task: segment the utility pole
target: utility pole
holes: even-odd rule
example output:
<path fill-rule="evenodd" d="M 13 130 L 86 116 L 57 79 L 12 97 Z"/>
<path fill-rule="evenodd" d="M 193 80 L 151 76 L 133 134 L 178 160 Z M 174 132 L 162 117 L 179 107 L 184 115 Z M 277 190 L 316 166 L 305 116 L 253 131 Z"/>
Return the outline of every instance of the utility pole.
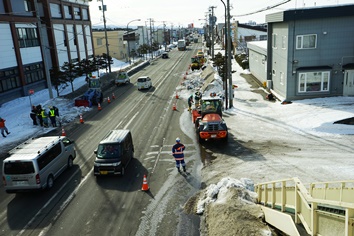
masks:
<path fill-rule="evenodd" d="M 215 41 L 214 36 L 214 27 L 216 20 L 214 16 L 214 8 L 217 8 L 214 6 L 212 6 L 210 7 L 212 12 L 211 17 L 212 15 L 211 19 L 211 23 L 210 21 L 211 27 L 212 40 L 211 45 L 211 56 L 213 60 L 214 58 L 214 39 Z"/>
<path fill-rule="evenodd" d="M 101 6 L 103 14 L 104 29 L 105 35 L 106 49 L 107 61 L 109 69 L 109 73 L 111 73 L 111 63 L 109 57 L 110 57 L 109 54 L 109 47 L 107 33 L 106 23 L 105 12 L 107 10 L 106 8 L 106 4 L 105 6 L 103 0 L 98 0 L 96 1 L 100 1 L 102 2 L 102 6 Z"/>
<path fill-rule="evenodd" d="M 228 20 L 227 22 L 228 14 L 227 7 L 224 1 L 222 0 L 221 0 L 224 6 L 225 12 L 225 23 L 224 27 L 225 43 L 224 48 L 225 54 L 224 56 L 225 60 L 224 65 L 223 82 L 225 94 L 225 108 L 228 109 L 228 102 L 229 98 L 228 93 L 228 87 L 227 85 L 228 81 L 228 77 L 227 75 L 229 70 L 227 69 L 232 66 L 230 65 L 228 65 L 228 57 L 230 56 L 228 53 L 227 46 L 228 38 L 230 33 L 228 30 Z"/>
<path fill-rule="evenodd" d="M 166 34 L 166 30 L 165 25 L 166 27 L 165 21 L 163 21 L 163 37 L 165 48 L 165 52 L 167 49 L 167 42 L 166 37 L 167 39 Z"/>
<path fill-rule="evenodd" d="M 231 70 L 232 66 L 231 61 L 231 35 L 230 16 L 230 5 L 229 0 L 227 0 L 227 56 L 228 54 L 227 61 L 228 66 L 227 69 L 227 75 L 229 79 L 229 98 L 230 96 L 229 103 L 229 107 L 232 108 L 233 106 L 233 100 L 232 83 L 232 79 Z"/>
<path fill-rule="evenodd" d="M 153 59 L 153 55 L 152 42 L 152 30 L 151 21 L 154 19 L 150 18 L 148 19 L 150 23 L 150 41 L 151 55 L 152 60 Z"/>
<path fill-rule="evenodd" d="M 38 3 L 37 1 L 34 1 L 35 10 L 37 19 L 37 22 L 40 34 L 39 36 L 41 48 L 43 59 L 45 75 L 46 77 L 49 94 L 50 99 L 54 98 L 53 97 L 52 84 L 50 79 L 49 64 L 49 60 L 48 56 L 46 52 L 45 42 L 44 42 L 43 38 L 46 34 L 46 28 L 42 26 L 40 16 L 39 14 Z"/>

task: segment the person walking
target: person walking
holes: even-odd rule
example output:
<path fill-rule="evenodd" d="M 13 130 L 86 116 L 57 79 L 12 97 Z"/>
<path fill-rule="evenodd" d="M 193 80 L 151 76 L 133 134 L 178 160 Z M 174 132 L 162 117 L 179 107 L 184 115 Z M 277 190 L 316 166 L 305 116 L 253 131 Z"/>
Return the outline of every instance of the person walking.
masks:
<path fill-rule="evenodd" d="M 56 116 L 55 112 L 56 114 L 54 107 L 52 106 L 48 109 L 50 109 L 49 112 L 49 116 L 51 123 L 53 127 L 57 127 L 56 122 Z"/>
<path fill-rule="evenodd" d="M 180 142 L 180 138 L 176 138 L 176 143 L 172 148 L 172 154 L 175 159 L 176 163 L 176 167 L 179 173 L 181 173 L 180 166 L 181 165 L 182 165 L 183 171 L 186 172 L 186 165 L 184 159 L 184 154 L 185 146 Z"/>
<path fill-rule="evenodd" d="M 5 135 L 5 131 L 8 136 L 10 133 L 5 125 L 5 122 L 6 120 L 0 117 L 0 127 L 1 133 L 3 137 L 7 137 Z"/>
<path fill-rule="evenodd" d="M 190 95 L 190 96 L 187 101 L 188 105 L 188 111 L 191 111 L 192 103 L 194 103 L 193 99 L 193 95 Z"/>
<path fill-rule="evenodd" d="M 37 120 L 37 111 L 35 106 L 32 106 L 32 109 L 30 113 L 30 118 L 32 119 L 33 123 L 33 125 L 38 125 Z"/>

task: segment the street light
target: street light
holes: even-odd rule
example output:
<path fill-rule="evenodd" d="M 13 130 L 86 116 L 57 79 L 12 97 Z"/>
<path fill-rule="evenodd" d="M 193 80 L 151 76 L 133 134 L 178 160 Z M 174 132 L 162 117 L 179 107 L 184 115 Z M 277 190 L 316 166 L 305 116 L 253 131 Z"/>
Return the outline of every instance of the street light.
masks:
<path fill-rule="evenodd" d="M 137 21 L 141 21 L 141 19 L 136 19 L 134 20 L 133 20 L 127 23 L 127 29 L 126 27 L 127 32 L 127 36 L 128 50 L 128 56 L 129 64 L 131 64 L 130 55 L 130 49 L 129 40 L 128 27 L 131 22 Z M 134 35 L 134 41 L 135 39 L 135 33 Z"/>

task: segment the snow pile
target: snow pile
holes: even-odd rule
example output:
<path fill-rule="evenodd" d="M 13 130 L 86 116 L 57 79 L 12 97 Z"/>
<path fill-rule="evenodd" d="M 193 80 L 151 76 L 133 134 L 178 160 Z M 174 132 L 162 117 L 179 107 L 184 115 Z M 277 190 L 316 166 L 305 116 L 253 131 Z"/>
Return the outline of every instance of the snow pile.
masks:
<path fill-rule="evenodd" d="M 220 180 L 217 184 L 213 184 L 209 185 L 202 195 L 197 204 L 197 209 L 196 214 L 203 214 L 206 206 L 207 205 L 214 202 L 219 203 L 227 202 L 227 194 L 231 188 L 237 189 L 240 193 L 239 197 L 244 203 L 249 204 L 256 203 L 257 193 L 253 192 L 254 188 L 253 181 L 246 178 L 242 178 L 239 180 L 227 177 Z"/>

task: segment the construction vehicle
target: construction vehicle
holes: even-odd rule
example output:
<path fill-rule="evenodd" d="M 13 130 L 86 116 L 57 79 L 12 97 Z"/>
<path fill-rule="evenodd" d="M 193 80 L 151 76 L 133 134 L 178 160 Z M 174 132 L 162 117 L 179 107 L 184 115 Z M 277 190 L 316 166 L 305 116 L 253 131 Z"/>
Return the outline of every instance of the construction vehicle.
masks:
<path fill-rule="evenodd" d="M 81 106 L 90 107 L 93 105 L 98 105 L 98 103 L 102 103 L 103 101 L 102 85 L 101 84 L 100 78 L 95 76 L 92 76 L 88 78 L 88 89 L 85 93 L 85 94 L 75 99 L 75 106 Z"/>
<path fill-rule="evenodd" d="M 192 111 L 192 120 L 195 125 L 196 132 L 198 139 L 200 143 L 210 139 L 218 139 L 227 142 L 228 136 L 228 131 L 227 126 L 225 122 L 222 117 L 222 108 L 223 100 L 214 93 L 211 93 L 210 96 L 204 96 L 199 100 L 199 104 L 195 104 L 195 108 Z"/>
<path fill-rule="evenodd" d="M 194 70 L 198 70 L 200 69 L 202 65 L 199 58 L 197 57 L 199 56 L 195 56 L 191 58 L 191 64 L 190 66 L 192 71 Z"/>

